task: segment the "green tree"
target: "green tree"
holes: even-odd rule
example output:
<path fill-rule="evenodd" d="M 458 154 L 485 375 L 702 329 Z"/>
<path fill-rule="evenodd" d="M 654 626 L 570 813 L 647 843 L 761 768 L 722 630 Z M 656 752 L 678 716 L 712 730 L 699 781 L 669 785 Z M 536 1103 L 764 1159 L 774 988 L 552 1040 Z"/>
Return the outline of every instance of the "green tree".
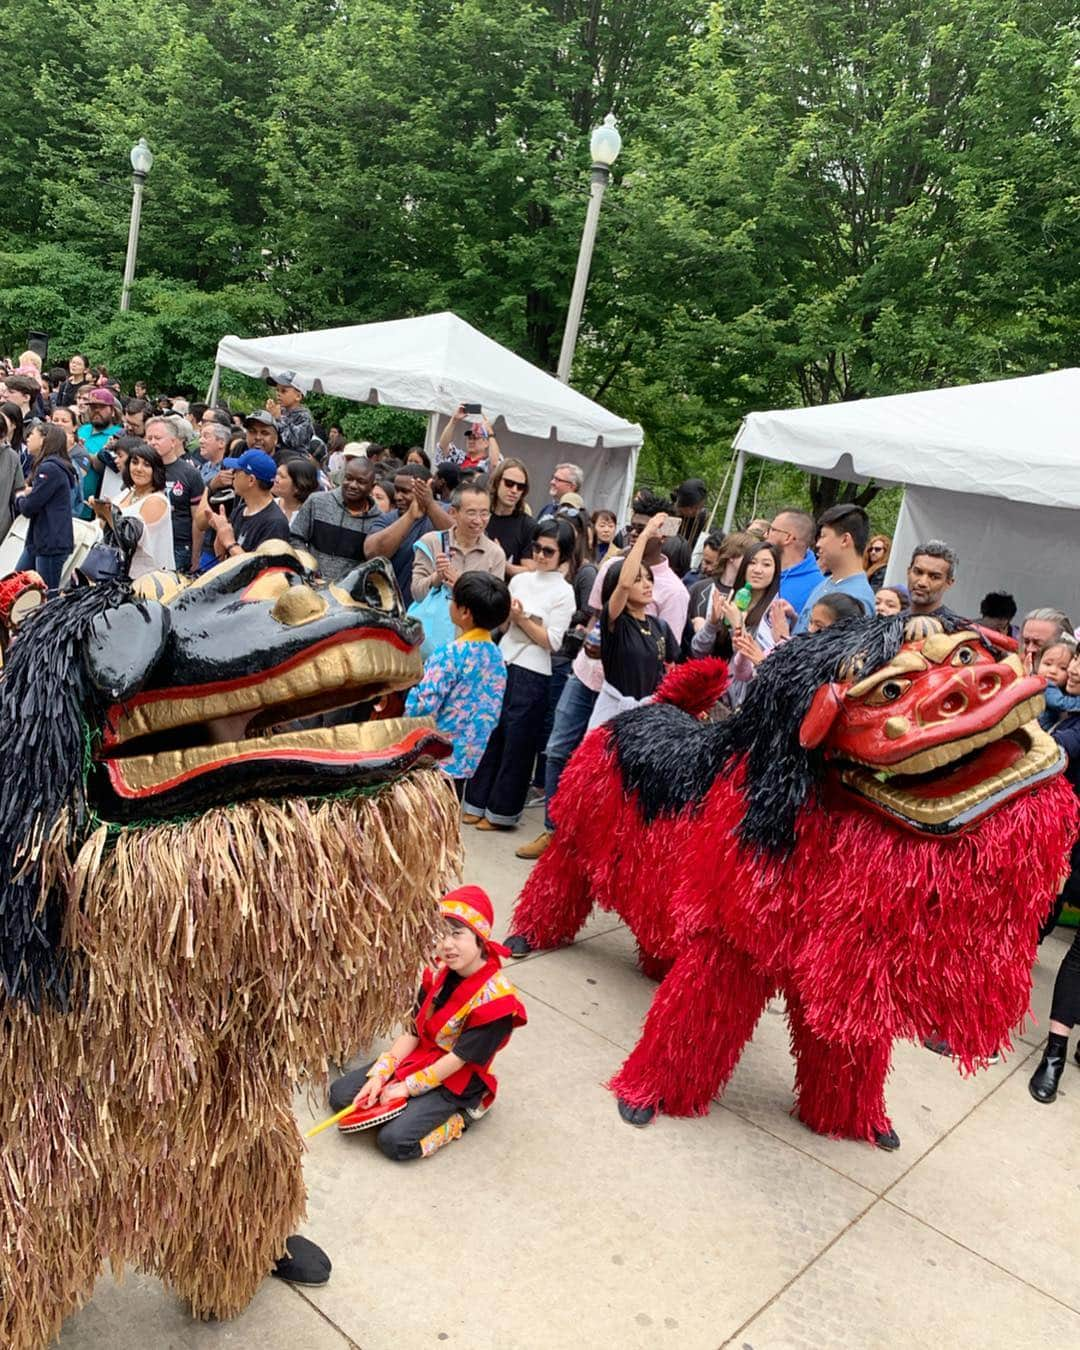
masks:
<path fill-rule="evenodd" d="M 716 9 L 669 96 L 656 106 L 632 147 L 622 210 L 605 244 L 617 263 L 596 273 L 602 321 L 581 364 L 612 391 L 617 405 L 643 399 L 651 435 L 686 464 L 678 424 L 683 406 L 705 407 L 725 440 L 748 408 L 820 403 L 1050 368 L 1068 362 L 1077 334 L 1078 300 L 1076 86 L 1077 35 L 1071 6 L 1061 3 L 882 0 L 857 4 L 828 0 L 736 0 Z M 857 489 L 820 479 L 810 486 L 817 508 Z M 627 359 L 611 372 L 612 355 L 623 351 Z"/>

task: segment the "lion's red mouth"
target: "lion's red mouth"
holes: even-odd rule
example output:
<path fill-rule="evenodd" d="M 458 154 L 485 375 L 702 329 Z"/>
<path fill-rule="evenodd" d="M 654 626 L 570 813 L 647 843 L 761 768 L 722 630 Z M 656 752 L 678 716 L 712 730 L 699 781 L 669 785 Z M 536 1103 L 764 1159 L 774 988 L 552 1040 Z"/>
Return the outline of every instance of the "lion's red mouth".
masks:
<path fill-rule="evenodd" d="M 415 683 L 422 670 L 419 652 L 391 631 L 374 628 L 349 630 L 312 646 L 295 658 L 257 674 L 205 685 L 143 692 L 109 709 L 104 740 L 97 758 L 110 790 L 120 804 L 143 804 L 205 790 L 219 796 L 224 779 L 232 792 L 242 792 L 246 782 L 313 791 L 346 787 L 401 772 L 421 758 L 439 760 L 451 753 L 449 743 L 435 731 L 431 719 L 395 717 L 372 721 L 371 714 L 382 698 Z M 355 718 L 336 725 L 311 725 L 322 713 L 351 708 Z"/>

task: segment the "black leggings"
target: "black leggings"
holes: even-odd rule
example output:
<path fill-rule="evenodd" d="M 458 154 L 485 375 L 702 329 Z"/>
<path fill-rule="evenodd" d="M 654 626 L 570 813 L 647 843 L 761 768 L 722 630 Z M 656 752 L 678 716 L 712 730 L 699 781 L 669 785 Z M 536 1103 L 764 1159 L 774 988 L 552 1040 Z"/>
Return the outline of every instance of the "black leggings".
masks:
<path fill-rule="evenodd" d="M 1078 929 L 1072 944 L 1062 960 L 1055 982 L 1050 1014 L 1051 1019 L 1071 1028 L 1080 1020 L 1080 929 Z"/>

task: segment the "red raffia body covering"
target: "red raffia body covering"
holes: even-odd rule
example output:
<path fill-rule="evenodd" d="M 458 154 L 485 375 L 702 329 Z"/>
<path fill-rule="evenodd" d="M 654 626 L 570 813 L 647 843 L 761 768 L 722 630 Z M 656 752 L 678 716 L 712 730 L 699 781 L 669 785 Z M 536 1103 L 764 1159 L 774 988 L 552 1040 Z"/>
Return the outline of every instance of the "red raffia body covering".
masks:
<path fill-rule="evenodd" d="M 890 1128 L 883 1089 L 895 1039 L 944 1038 L 966 1072 L 985 1062 L 1029 1013 L 1030 975 L 1040 923 L 1057 891 L 1076 830 L 1075 797 L 1063 777 L 1052 779 L 983 818 L 967 832 L 943 838 L 913 834 L 860 807 L 838 788 L 809 799 L 797 816 L 794 848 L 785 859 L 753 853 L 735 837 L 745 811 L 745 757 L 720 774 L 693 808 L 647 820 L 635 791 L 623 781 L 610 725 L 591 732 L 567 765 L 553 807 L 556 838 L 536 865 L 520 897 L 511 927 L 538 949 L 571 942 L 595 904 L 620 915 L 637 939 L 645 972 L 661 979 L 640 1040 L 609 1086 L 633 1106 L 659 1105 L 670 1115 L 700 1115 L 726 1085 L 769 997 L 780 991 L 786 1000 L 796 1071 L 796 1111 L 805 1124 L 822 1134 L 868 1140 Z"/>

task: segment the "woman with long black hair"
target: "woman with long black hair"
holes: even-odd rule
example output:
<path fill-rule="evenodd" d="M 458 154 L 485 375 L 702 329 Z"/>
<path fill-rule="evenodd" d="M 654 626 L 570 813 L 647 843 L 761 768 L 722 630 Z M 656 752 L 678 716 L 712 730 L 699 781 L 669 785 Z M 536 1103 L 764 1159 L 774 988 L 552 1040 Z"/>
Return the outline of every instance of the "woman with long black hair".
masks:
<path fill-rule="evenodd" d="M 732 678 L 724 697 L 731 708 L 739 707 L 756 666 L 774 647 L 778 635 L 773 632 L 770 609 L 779 591 L 781 564 L 779 550 L 772 544 L 763 541 L 752 544 L 746 549 L 734 580 L 730 599 L 714 591 L 709 614 L 704 625 L 694 636 L 691 647 L 695 656 L 712 654 L 719 631 L 725 625 L 730 633 L 734 653 L 731 670 Z"/>
<path fill-rule="evenodd" d="M 318 472 L 314 464 L 309 460 L 297 458 L 287 461 L 279 466 L 272 486 L 272 493 L 290 524 L 301 506 L 318 488 Z"/>
<path fill-rule="evenodd" d="M 30 455 L 30 487 L 15 497 L 16 510 L 29 519 L 26 544 L 15 571 L 36 570 L 46 583 L 50 594 L 55 594 L 59 587 L 65 561 L 74 549 L 74 538 L 71 508 L 71 494 L 76 481 L 76 472 L 68 454 L 66 434 L 60 426 L 37 424 L 30 431 L 26 447 Z"/>
<path fill-rule="evenodd" d="M 525 805 L 534 759 L 542 748 L 553 654 L 558 652 L 574 614 L 574 591 L 559 569 L 569 560 L 576 538 L 570 522 L 547 518 L 537 526 L 533 544 L 535 570 L 520 572 L 510 580 L 511 611 L 508 628 L 499 645 L 507 665 L 507 684 L 500 718 L 476 771 L 464 789 L 462 820 L 484 830 L 513 828 L 518 824 Z"/>

